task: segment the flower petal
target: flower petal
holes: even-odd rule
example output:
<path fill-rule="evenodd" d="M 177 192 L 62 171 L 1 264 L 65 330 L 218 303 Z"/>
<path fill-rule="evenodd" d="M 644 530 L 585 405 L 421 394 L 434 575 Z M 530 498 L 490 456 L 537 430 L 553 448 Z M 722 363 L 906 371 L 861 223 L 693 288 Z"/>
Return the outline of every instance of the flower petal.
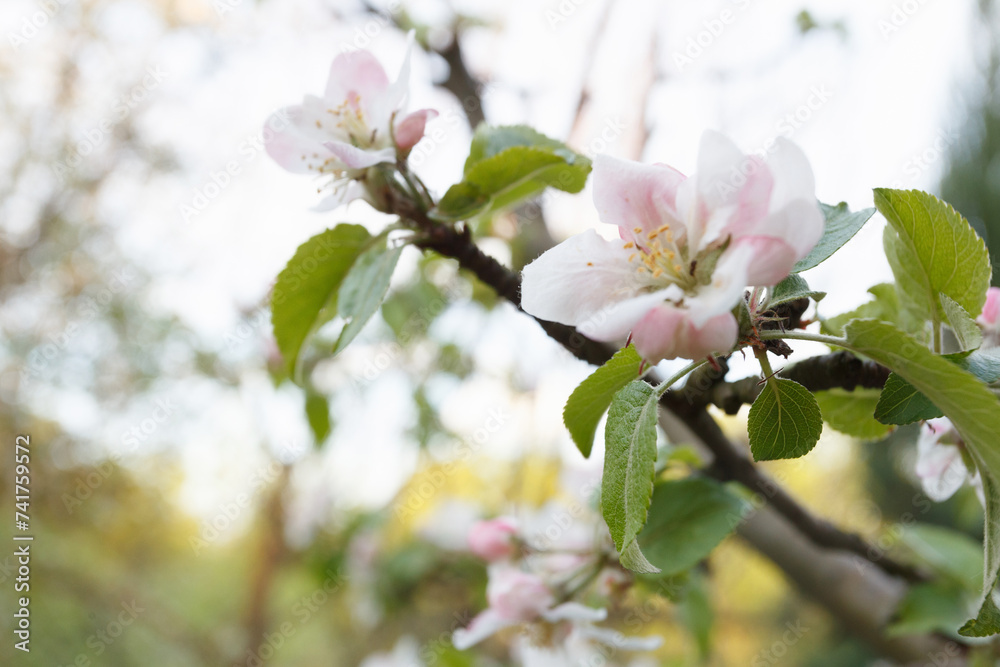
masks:
<path fill-rule="evenodd" d="M 405 153 L 409 151 L 424 135 L 426 122 L 438 116 L 438 111 L 431 109 L 421 109 L 408 115 L 396 126 L 395 133 L 396 146 Z"/>
<path fill-rule="evenodd" d="M 773 286 L 785 279 L 799 257 L 795 249 L 782 239 L 768 236 L 748 236 L 734 242 L 734 249 L 750 249 L 752 258 L 744 275 L 745 285 L 764 286 Z"/>
<path fill-rule="evenodd" d="M 748 283 L 749 269 L 756 260 L 758 249 L 750 244 L 736 243 L 729 247 L 721 256 L 712 275 L 712 282 L 698 288 L 696 294 L 687 298 L 685 302 L 692 324 L 697 328 L 702 328 L 710 319 L 732 310 L 742 297 Z"/>
<path fill-rule="evenodd" d="M 323 145 L 346 166 L 353 169 L 363 169 L 381 163 L 387 162 L 391 163 L 395 161 L 395 150 L 391 148 L 364 150 L 341 141 L 326 141 Z"/>
<path fill-rule="evenodd" d="M 701 327 L 696 327 L 692 321 L 689 311 L 665 303 L 652 308 L 633 329 L 632 336 L 637 350 L 645 360 L 655 363 L 662 359 L 672 359 L 676 358 L 699 359 L 714 353 L 727 354 L 735 345 L 738 335 L 738 325 L 733 315 L 728 312 L 710 319 Z"/>
<path fill-rule="evenodd" d="M 928 421 L 929 428 L 922 429 L 917 445 L 918 455 L 915 472 L 920 479 L 924 490 L 928 497 L 938 502 L 948 499 L 965 483 L 969 476 L 969 472 L 962 459 L 960 448 L 954 444 L 948 444 L 947 441 L 953 439 L 950 420 L 942 419 Z"/>
<path fill-rule="evenodd" d="M 696 180 L 699 198 L 710 210 L 736 204 L 738 200 L 740 187 L 743 182 L 744 174 L 741 168 L 744 162 L 753 160 L 745 156 L 733 142 L 719 132 L 708 130 L 703 133 L 699 145 Z"/>
<path fill-rule="evenodd" d="M 618 225 L 624 238 L 636 239 L 635 228 L 642 227 L 642 239 L 665 224 L 670 224 L 675 238 L 679 242 L 685 235 L 685 227 L 678 215 L 676 205 L 677 190 L 687 177 L 667 165 L 647 165 L 632 161 L 622 160 L 605 155 L 597 155 L 593 167 L 594 202 L 602 222 Z"/>
<path fill-rule="evenodd" d="M 979 318 L 979 322 L 985 326 L 991 328 L 997 328 L 1000 317 L 1000 287 L 990 287 L 988 291 L 986 300 Z"/>
<path fill-rule="evenodd" d="M 505 628 L 516 624 L 516 622 L 504 619 L 493 609 L 488 608 L 472 619 L 468 627 L 455 630 L 452 636 L 453 646 L 459 650 L 465 650 L 480 642 L 499 631 Z"/>
<path fill-rule="evenodd" d="M 778 137 L 775 143 L 775 148 L 767 157 L 767 164 L 774 176 L 774 186 L 769 205 L 772 211 L 780 209 L 796 200 L 815 201 L 815 179 L 808 159 L 800 147 L 786 138 Z"/>
<path fill-rule="evenodd" d="M 360 99 L 360 103 L 365 109 L 371 101 L 380 98 L 389 86 L 388 78 L 383 67 L 371 52 L 364 50 L 341 53 L 335 58 L 331 66 L 324 96 L 327 103 L 336 107 L 355 97 Z"/>
<path fill-rule="evenodd" d="M 280 110 L 271 116 L 265 124 L 264 135 L 266 153 L 284 169 L 294 173 L 318 173 L 323 164 L 332 156 L 331 152 L 301 130 L 299 124 L 303 112 L 301 106 L 292 106 Z M 276 126 L 283 128 L 275 131 Z"/>
<path fill-rule="evenodd" d="M 593 229 L 572 237 L 550 249 L 525 267 L 522 273 L 522 308 L 530 314 L 544 320 L 575 326 L 587 324 L 590 335 L 624 335 L 636 320 L 623 321 L 634 315 L 631 310 L 622 308 L 613 326 L 605 330 L 606 320 L 613 316 L 616 305 L 646 292 L 648 285 L 628 260 L 630 253 L 621 241 L 608 241 L 599 236 Z"/>
<path fill-rule="evenodd" d="M 663 638 L 658 636 L 638 637 L 628 637 L 617 631 L 612 629 L 593 626 L 581 626 L 579 629 L 580 633 L 592 639 L 619 650 L 632 651 L 646 651 L 658 649 L 663 644 Z"/>
<path fill-rule="evenodd" d="M 590 622 L 598 622 L 607 619 L 607 610 L 602 608 L 594 608 L 575 602 L 566 602 L 542 613 L 542 617 L 549 622 L 567 621 Z"/>

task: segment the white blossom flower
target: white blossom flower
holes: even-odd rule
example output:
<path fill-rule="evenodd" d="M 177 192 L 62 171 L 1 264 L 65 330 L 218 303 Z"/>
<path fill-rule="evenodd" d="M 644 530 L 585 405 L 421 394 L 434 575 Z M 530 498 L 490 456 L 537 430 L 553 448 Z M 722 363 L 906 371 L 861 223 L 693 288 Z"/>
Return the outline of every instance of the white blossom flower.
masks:
<path fill-rule="evenodd" d="M 600 341 L 620 341 L 631 331 L 637 350 L 650 362 L 679 357 L 695 359 L 733 349 L 739 330 L 731 310 L 738 304 L 747 285 L 770 286 L 780 282 L 821 238 L 825 221 L 815 197 L 813 175 L 805 155 L 792 143 L 780 138 L 766 160 L 743 155 L 731 141 L 716 132 L 706 132 L 700 144 L 697 175 L 690 178 L 665 165 L 646 165 L 599 155 L 593 164 L 594 201 L 602 222 L 618 225 L 621 240 L 606 241 L 593 230 L 574 236 L 543 254 L 523 270 L 522 308 L 541 319 L 578 327 L 584 333 Z"/>
<path fill-rule="evenodd" d="M 316 210 L 328 210 L 355 198 L 367 196 L 366 190 L 358 181 L 366 178 L 368 168 L 381 163 L 394 163 L 398 156 L 405 156 L 423 136 L 426 122 L 437 115 L 436 110 L 424 109 L 403 116 L 402 111 L 408 93 L 409 61 L 413 35 L 397 80 L 390 84 L 384 69 L 371 53 L 364 50 L 342 53 L 333 60 L 323 98 L 307 94 L 301 104 L 284 108 L 273 114 L 266 124 L 266 151 L 280 166 L 293 173 L 311 173 L 330 178 L 327 184 L 333 192 L 318 205 Z"/>

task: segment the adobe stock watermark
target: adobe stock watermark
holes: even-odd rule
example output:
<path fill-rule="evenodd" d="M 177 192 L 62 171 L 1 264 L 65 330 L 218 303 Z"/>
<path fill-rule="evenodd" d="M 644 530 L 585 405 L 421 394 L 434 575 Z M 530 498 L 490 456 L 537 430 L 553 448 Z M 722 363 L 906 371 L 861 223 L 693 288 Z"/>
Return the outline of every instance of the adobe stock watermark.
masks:
<path fill-rule="evenodd" d="M 54 16 L 64 7 L 69 4 L 69 0 L 35 0 L 40 9 L 29 16 L 23 17 L 18 30 L 9 32 L 8 39 L 15 52 L 36 36 L 46 27 Z"/>
<path fill-rule="evenodd" d="M 239 145 L 236 156 L 225 163 L 220 169 L 211 171 L 208 178 L 199 186 L 194 189 L 191 199 L 179 204 L 179 212 L 184 223 L 189 224 L 209 207 L 234 180 L 242 171 L 245 165 L 251 162 L 264 148 L 266 143 L 291 124 L 291 118 L 285 110 L 281 110 L 269 117 L 261 133 L 249 136 Z"/>
<path fill-rule="evenodd" d="M 265 492 L 282 475 L 286 466 L 277 459 L 266 465 L 258 468 L 247 478 L 246 491 L 237 494 L 229 500 L 219 504 L 217 512 L 211 517 L 202 521 L 198 536 L 189 537 L 189 544 L 195 556 L 198 556 L 232 527 L 243 513 L 255 503 L 255 498 Z M 304 450 L 304 445 L 290 441 L 282 447 L 279 458 L 287 460 L 296 456 Z"/>
<path fill-rule="evenodd" d="M 941 130 L 926 148 L 910 157 L 901 167 L 902 174 L 909 179 L 916 179 L 947 155 L 948 150 L 960 140 L 960 136 L 956 132 Z M 902 179 L 895 179 L 891 187 L 902 190 L 906 187 Z"/>
<path fill-rule="evenodd" d="M 759 149 L 750 153 L 724 177 L 720 177 L 710 186 L 720 205 L 746 184 L 749 178 L 755 174 L 763 165 L 767 158 L 781 150 L 781 146 L 776 137 L 772 137 Z M 827 104 L 834 94 L 824 83 L 810 86 L 808 95 L 803 102 L 776 122 L 775 128 L 780 136 L 789 139 L 812 119 L 815 114 Z"/>
<path fill-rule="evenodd" d="M 127 266 L 113 274 L 107 285 L 94 296 L 88 296 L 77 299 L 82 303 L 78 310 L 78 317 L 67 324 L 61 331 L 46 336 L 47 341 L 39 344 L 28 353 L 21 369 L 20 378 L 22 382 L 39 378 L 51 362 L 58 357 L 61 351 L 65 350 L 80 332 L 82 325 L 95 319 L 109 307 L 114 297 L 125 289 L 136 277 L 132 268 Z"/>
<path fill-rule="evenodd" d="M 340 53 L 348 53 L 367 48 L 384 29 L 391 26 L 395 23 L 395 16 L 403 9 L 401 0 L 389 0 L 384 9 L 375 9 L 371 12 L 373 16 L 361 26 L 356 26 L 351 43 L 341 44 Z"/>
<path fill-rule="evenodd" d="M 299 628 L 307 624 L 333 596 L 343 588 L 346 578 L 338 571 L 328 568 L 323 583 L 312 592 L 296 601 L 291 608 L 291 614 L 298 622 L 297 624 L 291 620 L 286 620 L 279 624 L 271 631 L 264 633 L 261 643 L 254 648 L 248 650 L 236 665 L 246 667 L 261 667 L 277 653 L 283 645 L 295 635 Z"/>
<path fill-rule="evenodd" d="M 804 635 L 810 631 L 809 626 L 804 626 L 801 620 L 796 620 L 794 623 L 790 621 L 785 624 L 786 629 L 779 639 L 775 641 L 768 647 L 758 652 L 751 661 L 751 667 L 771 667 L 779 663 L 787 654 L 790 648 L 796 645 Z"/>
<path fill-rule="evenodd" d="M 587 0 L 561 0 L 554 9 L 550 8 L 545 11 L 545 17 L 551 30 L 555 30 L 559 25 L 567 21 L 575 14 L 579 7 L 589 1 Z"/>
<path fill-rule="evenodd" d="M 122 433 L 120 440 L 122 445 L 105 461 L 86 474 L 78 475 L 71 493 L 65 492 L 60 496 L 68 513 L 72 515 L 76 509 L 92 496 L 97 489 L 115 472 L 124 456 L 135 451 L 141 443 L 145 443 L 163 424 L 173 419 L 179 409 L 171 399 L 158 398 L 154 402 L 154 408 L 147 416 Z"/>
<path fill-rule="evenodd" d="M 892 9 L 888 17 L 880 19 L 877 24 L 884 41 L 888 41 L 892 36 L 906 25 L 921 8 L 927 4 L 930 0 L 907 0 L 893 4 Z"/>
<path fill-rule="evenodd" d="M 80 651 L 66 667 L 96 667 L 105 663 L 104 661 L 92 660 L 91 655 L 94 659 L 101 657 L 110 646 L 115 643 L 134 622 L 145 612 L 145 608 L 139 606 L 136 599 L 121 602 L 121 610 L 114 618 L 91 634 L 85 642 L 86 646 L 91 652 Z"/>
<path fill-rule="evenodd" d="M 137 106 L 147 99 L 151 93 L 165 80 L 169 73 L 159 65 L 146 67 L 146 72 L 141 81 L 124 94 L 117 97 L 111 106 L 111 112 L 93 127 L 83 133 L 83 138 L 76 142 L 72 148 L 68 157 L 57 162 L 53 168 L 54 173 L 62 184 L 66 183 L 70 174 L 83 162 L 86 157 L 92 154 L 103 144 L 114 128 L 125 120 Z"/>
<path fill-rule="evenodd" d="M 738 13 L 729 7 L 720 11 L 717 16 L 702 21 L 702 29 L 693 35 L 689 36 L 681 50 L 675 50 L 672 55 L 674 63 L 680 73 L 691 65 L 716 43 L 715 42 L 723 35 L 727 27 L 735 23 Z M 745 10 L 752 4 L 752 0 L 732 0 L 731 3 L 740 11 Z"/>
<path fill-rule="evenodd" d="M 425 473 L 420 483 L 408 489 L 404 497 L 395 503 L 394 514 L 397 520 L 403 520 L 416 515 L 443 487 L 448 478 L 457 472 L 461 464 L 469 460 L 506 425 L 509 417 L 502 408 L 492 408 L 482 425 L 473 432 L 472 443 L 460 441 L 456 444 L 454 453 L 442 464 L 435 469 Z"/>

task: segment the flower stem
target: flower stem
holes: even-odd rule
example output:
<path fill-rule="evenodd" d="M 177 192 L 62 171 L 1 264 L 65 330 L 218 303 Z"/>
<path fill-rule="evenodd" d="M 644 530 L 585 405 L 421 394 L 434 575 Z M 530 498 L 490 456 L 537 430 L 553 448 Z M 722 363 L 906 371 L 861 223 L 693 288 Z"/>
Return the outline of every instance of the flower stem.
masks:
<path fill-rule="evenodd" d="M 658 397 L 664 394 L 668 388 L 693 371 L 708 362 L 708 358 L 699 361 L 693 362 L 671 377 L 657 385 L 654 389 Z"/>
<path fill-rule="evenodd" d="M 837 347 L 851 349 L 846 339 L 821 334 L 817 334 L 805 331 L 775 331 L 761 331 L 759 336 L 761 340 L 787 339 L 792 340 L 800 340 L 817 342 Z"/>

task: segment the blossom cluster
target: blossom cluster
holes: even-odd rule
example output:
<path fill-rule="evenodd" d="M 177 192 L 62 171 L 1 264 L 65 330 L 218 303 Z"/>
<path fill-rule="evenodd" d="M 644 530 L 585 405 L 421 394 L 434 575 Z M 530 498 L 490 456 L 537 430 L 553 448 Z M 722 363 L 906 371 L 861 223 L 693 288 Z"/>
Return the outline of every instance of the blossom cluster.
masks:
<path fill-rule="evenodd" d="M 454 632 L 453 643 L 457 649 L 466 649 L 507 628 L 517 627 L 523 630 L 524 639 L 516 644 L 524 664 L 575 664 L 596 654 L 608 654 L 599 647 L 613 647 L 614 652 L 654 650 L 663 642 L 659 637 L 626 637 L 614 630 L 595 624 L 607 620 L 607 609 L 589 606 L 578 601 L 588 592 L 607 597 L 616 593 L 630 577 L 619 567 L 608 535 L 602 534 L 595 538 L 596 521 L 591 525 L 584 521 L 572 525 L 562 524 L 553 532 L 552 512 L 542 511 L 521 521 L 508 516 L 477 522 L 468 533 L 468 550 L 488 563 L 487 606 L 467 626 Z"/>

